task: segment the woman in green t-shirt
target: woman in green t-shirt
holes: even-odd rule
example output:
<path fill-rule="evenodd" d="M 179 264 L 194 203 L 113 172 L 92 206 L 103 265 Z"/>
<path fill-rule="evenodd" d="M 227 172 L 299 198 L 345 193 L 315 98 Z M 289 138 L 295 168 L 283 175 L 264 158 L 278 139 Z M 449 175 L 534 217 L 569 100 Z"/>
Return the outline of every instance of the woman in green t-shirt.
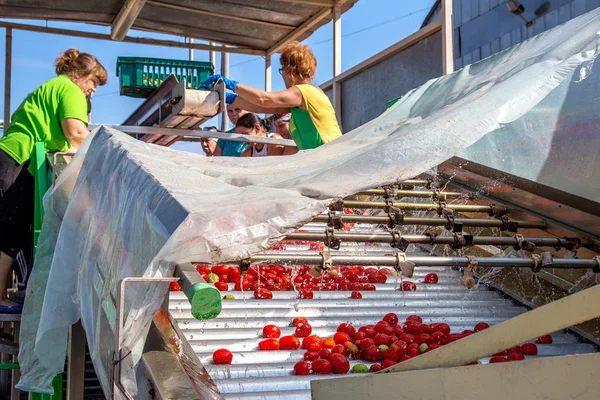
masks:
<path fill-rule="evenodd" d="M 13 114 L 9 125 L 0 141 L 0 312 L 20 312 L 21 306 L 9 300 L 7 296 L 7 280 L 14 257 L 22 250 L 28 248 L 32 236 L 31 227 L 33 219 L 34 183 L 29 164 L 36 142 L 43 142 L 47 151 L 76 151 L 89 132 L 87 128 L 88 102 L 86 98 L 96 91 L 96 87 L 107 83 L 107 72 L 93 54 L 81 53 L 76 49 L 68 49 L 55 62 L 57 77 L 48 81 L 29 94 Z"/>

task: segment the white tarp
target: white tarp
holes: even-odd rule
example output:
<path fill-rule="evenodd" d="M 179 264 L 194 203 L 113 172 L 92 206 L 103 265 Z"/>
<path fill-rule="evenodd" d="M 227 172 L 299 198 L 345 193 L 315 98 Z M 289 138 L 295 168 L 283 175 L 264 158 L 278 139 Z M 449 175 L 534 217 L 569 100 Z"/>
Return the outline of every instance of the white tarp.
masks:
<path fill-rule="evenodd" d="M 457 154 L 485 135 L 511 122 L 540 112 L 538 105 L 560 85 L 586 85 L 584 77 L 597 71 L 592 68 L 600 43 L 600 10 L 580 17 L 517 46 L 445 77 L 434 80 L 411 92 L 380 117 L 318 149 L 291 156 L 267 158 L 208 158 L 139 142 L 118 131 L 100 127 L 61 176 L 56 188 L 45 197 L 46 217 L 24 310 L 20 344 L 21 389 L 49 392 L 52 377 L 63 370 L 68 327 L 81 318 L 86 331 L 92 358 L 106 395 L 111 392 L 111 368 L 114 346 L 114 302 L 118 280 L 127 276 L 171 277 L 175 262 L 191 261 L 215 263 L 242 259 L 263 250 L 322 211 L 335 199 L 372 187 L 411 178 Z M 127 290 L 124 348 L 132 352 L 123 362 L 123 376 L 129 392 L 137 393 L 131 367 L 139 358 L 153 311 L 160 306 L 168 286 L 137 284 Z M 543 116 L 559 113 L 566 99 L 555 96 L 552 103 L 544 102 Z"/>

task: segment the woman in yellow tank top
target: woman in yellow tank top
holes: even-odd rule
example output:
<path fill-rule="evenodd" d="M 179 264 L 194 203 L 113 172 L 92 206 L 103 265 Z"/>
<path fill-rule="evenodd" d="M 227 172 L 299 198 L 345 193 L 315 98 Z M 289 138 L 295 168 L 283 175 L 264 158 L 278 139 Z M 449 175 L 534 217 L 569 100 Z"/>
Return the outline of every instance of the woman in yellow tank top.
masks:
<path fill-rule="evenodd" d="M 311 83 L 316 71 L 317 62 L 311 50 L 305 45 L 296 42 L 292 42 L 283 48 L 280 58 L 281 67 L 279 71 L 287 89 L 279 92 L 267 92 L 246 86 L 217 74 L 210 77 L 201 84 L 206 87 L 210 87 L 220 78 L 224 81 L 228 89 L 235 93 L 227 93 L 227 103 L 255 113 L 292 113 L 289 131 L 299 150 L 312 149 L 329 142 L 342 135 L 332 104 L 329 99 L 321 89 Z"/>

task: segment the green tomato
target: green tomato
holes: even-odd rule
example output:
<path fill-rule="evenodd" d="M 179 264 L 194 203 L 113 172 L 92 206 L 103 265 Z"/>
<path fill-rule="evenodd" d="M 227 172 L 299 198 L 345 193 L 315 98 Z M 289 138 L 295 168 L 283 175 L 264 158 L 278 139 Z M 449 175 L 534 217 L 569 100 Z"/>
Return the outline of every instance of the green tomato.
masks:
<path fill-rule="evenodd" d="M 214 283 L 219 282 L 219 277 L 218 275 L 214 273 L 210 273 L 209 275 L 208 273 L 208 282 L 210 283 Z"/>
<path fill-rule="evenodd" d="M 368 371 L 368 367 L 364 364 L 357 364 L 353 366 L 351 370 L 351 373 L 367 373 Z"/>
<path fill-rule="evenodd" d="M 426 343 L 422 343 L 419 348 L 420 350 L 421 355 L 423 353 L 428 349 L 428 345 Z"/>
<path fill-rule="evenodd" d="M 332 269 L 329 271 L 331 275 L 338 275 L 339 271 L 338 273 L 338 270 L 334 269 Z"/>
<path fill-rule="evenodd" d="M 235 300 L 235 297 L 233 295 L 229 294 L 228 294 L 224 296 L 224 300 Z"/>
<path fill-rule="evenodd" d="M 389 351 L 389 347 L 386 345 L 382 344 L 378 346 L 378 347 L 381 352 L 388 351 Z"/>

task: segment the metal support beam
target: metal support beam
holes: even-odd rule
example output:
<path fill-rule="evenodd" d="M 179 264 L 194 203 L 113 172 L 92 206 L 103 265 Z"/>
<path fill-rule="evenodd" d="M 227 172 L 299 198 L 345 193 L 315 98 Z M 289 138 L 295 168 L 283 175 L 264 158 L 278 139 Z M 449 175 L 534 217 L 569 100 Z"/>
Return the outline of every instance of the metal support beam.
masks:
<path fill-rule="evenodd" d="M 486 205 L 461 205 L 447 204 L 444 208 L 450 209 L 459 212 L 481 212 L 488 213 L 492 215 L 496 215 L 503 214 L 507 212 L 506 208 L 502 206 Z M 343 207 L 348 208 L 355 208 L 359 209 L 363 208 L 370 209 L 384 209 L 388 205 L 384 202 L 369 202 L 363 201 L 343 200 Z M 439 209 L 440 205 L 436 204 L 416 203 L 393 203 L 393 206 L 400 209 L 409 210 L 429 210 L 434 211 Z"/>
<path fill-rule="evenodd" d="M 270 92 L 272 89 L 272 72 L 271 57 L 272 56 L 268 55 L 265 58 L 265 91 Z"/>
<path fill-rule="evenodd" d="M 341 15 L 341 9 L 339 6 L 335 6 L 332 11 L 333 13 L 333 78 L 332 95 L 333 105 L 338 122 L 341 128 L 342 124 L 341 101 L 341 84 L 338 79 L 342 69 L 341 65 L 342 59 L 342 46 L 341 42 L 342 38 Z"/>
<path fill-rule="evenodd" d="M 296 26 L 277 23 L 275 22 L 260 20 L 237 16 L 232 14 L 213 12 L 185 6 L 163 2 L 162 1 L 148 0 L 148 5 L 159 7 L 172 9 L 196 14 L 205 15 L 218 18 L 229 19 L 240 22 L 261 25 L 267 27 L 290 30 L 294 30 Z"/>
<path fill-rule="evenodd" d="M 5 133 L 10 124 L 10 116 L 11 85 L 12 63 L 12 28 L 6 27 L 6 36 L 5 59 L 5 79 L 4 102 L 4 124 L 3 128 Z"/>
<path fill-rule="evenodd" d="M 444 257 L 431 256 L 427 257 L 406 257 L 406 261 L 420 267 L 465 267 L 476 261 L 478 267 L 533 268 L 536 262 L 533 258 L 505 258 L 483 257 L 474 258 L 462 257 Z M 262 254 L 253 256 L 249 259 L 250 263 L 273 264 L 318 265 L 323 265 L 325 257 L 319 254 L 313 255 L 287 254 Z M 392 267 L 398 265 L 398 259 L 397 255 L 383 256 L 374 256 L 342 255 L 332 254 L 331 259 L 331 265 L 353 265 L 376 266 L 387 266 Z M 598 267 L 598 262 L 594 259 L 563 259 L 557 258 L 546 268 L 575 269 L 586 269 Z M 242 269 L 247 268 L 247 263 L 242 263 Z"/>
<path fill-rule="evenodd" d="M 17 29 L 20 30 L 61 35 L 101 40 L 112 40 L 110 35 L 90 32 L 79 31 L 66 29 L 52 28 L 41 26 L 22 24 L 0 21 L 0 27 Z M 223 47 L 219 46 L 213 46 L 202 44 L 198 44 L 190 45 L 185 43 L 174 41 L 134 37 L 127 36 L 122 41 L 126 43 L 133 43 L 178 48 L 183 48 L 187 49 L 191 47 L 196 50 L 215 51 L 222 51 Z M 241 47 L 227 47 L 227 52 L 238 54 L 256 55 L 265 56 L 264 50 Z"/>
<path fill-rule="evenodd" d="M 393 190 L 392 192 L 394 196 L 399 197 L 408 197 L 427 198 L 432 197 L 435 195 L 441 198 L 445 198 L 449 199 L 452 198 L 465 197 L 469 195 L 469 193 L 453 192 L 447 192 L 441 191 L 437 192 L 425 190 Z M 356 195 L 382 196 L 386 195 L 386 191 L 383 189 L 371 189 L 356 193 Z"/>
<path fill-rule="evenodd" d="M 225 77 L 229 77 L 229 54 L 223 51 L 221 54 L 221 74 Z M 225 109 L 222 114 L 221 125 L 221 131 L 225 132 L 227 130 L 228 124 L 228 119 L 227 112 Z M 223 46 L 224 49 L 227 46 Z"/>
<path fill-rule="evenodd" d="M 454 72 L 454 59 L 453 36 L 453 17 L 452 13 L 453 5 L 453 0 L 442 0 L 442 42 L 443 64 L 443 74 L 445 75 Z"/>
<path fill-rule="evenodd" d="M 347 242 L 374 243 L 389 243 L 395 240 L 404 239 L 407 244 L 447 244 L 451 245 L 455 243 L 455 236 L 415 235 L 400 235 L 396 237 L 392 232 L 364 233 L 342 232 L 335 231 L 335 238 L 340 239 L 342 243 Z M 572 245 L 576 239 L 564 238 L 528 238 L 518 239 L 514 237 L 502 236 L 473 236 L 472 241 L 464 245 L 519 246 L 522 240 L 533 244 L 537 246 L 548 247 L 566 247 Z M 296 232 L 287 235 L 284 240 L 293 240 L 316 241 L 325 242 L 327 239 L 327 233 L 307 232 Z M 581 241 L 580 244 L 584 247 L 590 246 L 592 242 L 586 241 Z"/>
<path fill-rule="evenodd" d="M 216 71 L 216 51 L 212 50 L 210 50 L 209 53 L 209 60 L 215 69 Z M 209 42 L 209 45 L 213 47 L 215 47 L 215 43 L 213 42 Z"/>
<path fill-rule="evenodd" d="M 501 228 L 506 225 L 513 224 L 519 228 L 540 229 L 545 229 L 547 224 L 543 221 L 517 221 L 511 220 L 503 221 L 499 219 L 464 219 L 456 218 L 453 222 L 462 224 L 465 227 L 478 227 Z M 352 223 L 385 225 L 390 222 L 389 216 L 348 215 L 340 215 L 340 223 Z M 406 216 L 403 220 L 403 226 L 413 225 L 438 226 L 447 226 L 448 220 L 444 218 L 423 218 Z M 329 222 L 329 215 L 322 214 L 315 217 L 311 222 Z"/>
<path fill-rule="evenodd" d="M 110 36 L 112 40 L 122 41 L 126 36 L 128 31 L 132 27 L 140 12 L 147 0 L 126 0 L 116 17 L 114 19 L 111 26 L 111 32 Z"/>
<path fill-rule="evenodd" d="M 194 50 L 192 46 L 191 48 L 191 45 L 193 45 L 194 40 L 193 38 L 189 38 L 189 45 L 190 43 L 189 54 L 189 60 L 192 61 L 194 60 Z"/>

